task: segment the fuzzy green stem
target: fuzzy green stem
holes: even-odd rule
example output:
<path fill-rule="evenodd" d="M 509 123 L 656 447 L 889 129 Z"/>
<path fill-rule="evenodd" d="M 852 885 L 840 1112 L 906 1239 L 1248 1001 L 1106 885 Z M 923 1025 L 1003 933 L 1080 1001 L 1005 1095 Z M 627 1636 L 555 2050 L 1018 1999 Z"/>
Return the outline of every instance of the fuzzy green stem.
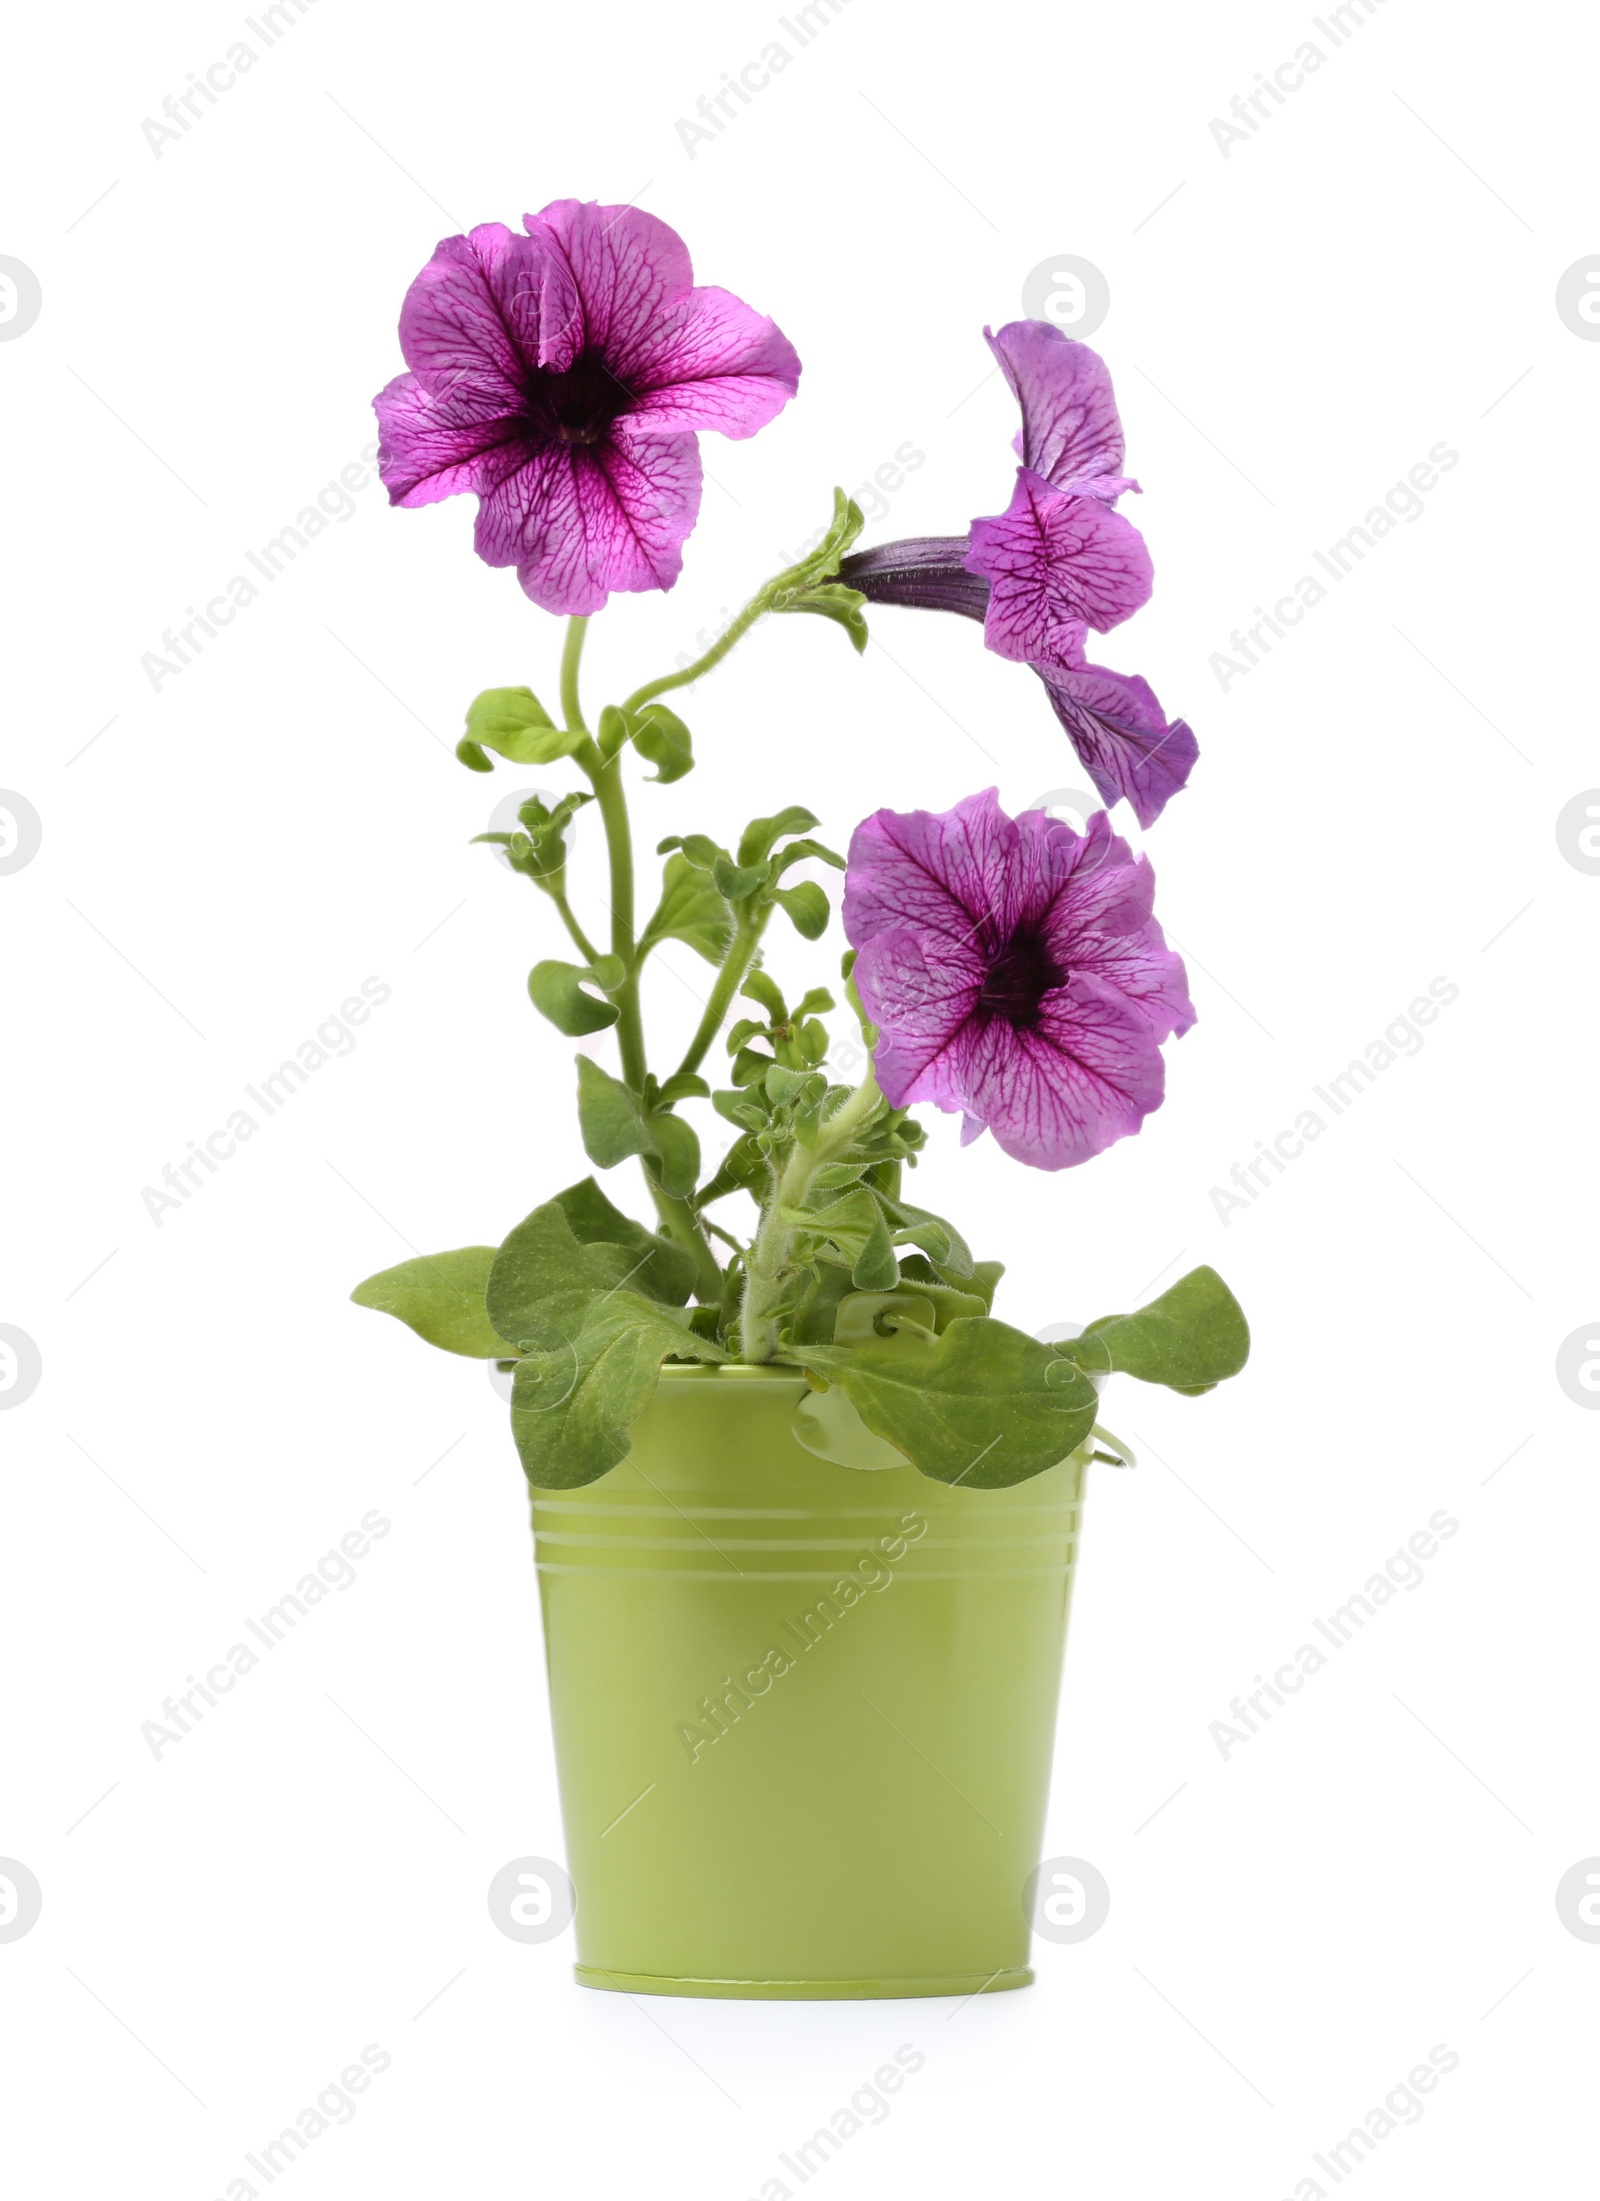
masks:
<path fill-rule="evenodd" d="M 565 892 L 555 892 L 547 889 L 576 947 L 588 963 L 593 964 L 598 958 L 600 952 L 589 939 L 571 908 Z"/>
<path fill-rule="evenodd" d="M 744 1361 L 757 1364 L 774 1359 L 777 1349 L 776 1312 L 796 1227 L 784 1220 L 784 1209 L 804 1205 L 818 1171 L 845 1155 L 883 1100 L 870 1064 L 862 1083 L 821 1126 L 815 1146 L 808 1148 L 796 1143 L 779 1175 L 750 1253 L 741 1328 Z"/>
<path fill-rule="evenodd" d="M 593 740 L 586 737 L 573 756 L 593 786 L 606 838 L 609 869 L 612 953 L 622 963 L 625 975 L 613 998 L 619 1010 L 617 1032 L 624 1080 L 635 1093 L 643 1092 L 646 1064 L 639 1000 L 639 973 L 634 932 L 634 877 L 631 832 L 619 755 L 607 759 Z"/>
<path fill-rule="evenodd" d="M 573 756 L 593 787 L 606 838 L 610 881 L 611 951 L 623 966 L 624 978 L 612 997 L 619 1012 L 616 1029 L 624 1081 L 637 1096 L 644 1092 L 647 1069 L 639 995 L 640 963 L 634 933 L 634 873 L 631 831 L 619 752 L 608 759 L 587 733 Z M 646 1158 L 640 1160 L 665 1235 L 691 1256 L 696 1268 L 696 1296 L 714 1303 L 721 1300 L 723 1274 L 690 1202 L 667 1192 Z M 583 727 L 578 689 L 578 672 L 587 620 L 575 616 L 569 623 L 561 670 L 561 699 L 566 725 L 574 730 Z M 569 927 L 579 934 L 569 915 Z"/>
<path fill-rule="evenodd" d="M 564 642 L 560 673 L 560 699 L 565 727 L 572 730 L 586 730 L 579 698 L 579 670 L 589 622 L 587 615 L 575 615 L 569 618 Z"/>
<path fill-rule="evenodd" d="M 717 665 L 770 606 L 771 584 L 769 583 L 745 606 L 715 643 L 688 667 L 646 683 L 632 693 L 621 707 L 625 715 L 635 712 L 654 697 L 694 682 Z"/>
<path fill-rule="evenodd" d="M 749 921 L 742 912 L 749 905 L 742 905 L 732 942 L 719 972 L 702 1018 L 679 1066 L 678 1076 L 696 1072 L 720 1031 L 729 1006 L 748 970 L 770 910 L 770 904 Z"/>

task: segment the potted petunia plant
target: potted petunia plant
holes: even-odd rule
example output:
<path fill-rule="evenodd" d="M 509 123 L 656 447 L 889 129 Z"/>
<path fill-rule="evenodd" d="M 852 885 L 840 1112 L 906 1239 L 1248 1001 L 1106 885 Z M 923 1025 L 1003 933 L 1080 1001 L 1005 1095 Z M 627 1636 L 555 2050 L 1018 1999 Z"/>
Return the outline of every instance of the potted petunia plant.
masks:
<path fill-rule="evenodd" d="M 696 286 L 682 240 L 639 209 L 557 201 L 514 232 L 495 223 L 443 241 L 404 298 L 399 333 L 408 369 L 379 394 L 380 471 L 396 505 L 477 494 L 476 551 L 565 624 L 554 713 L 525 685 L 488 689 L 471 704 L 457 755 L 468 768 L 565 765 L 571 791 L 522 803 L 518 830 L 486 833 L 566 932 L 570 950 L 532 965 L 530 999 L 559 1034 L 616 1050 L 576 1056 L 578 1126 L 597 1173 L 638 1164 L 649 1222 L 590 1176 L 542 1201 L 503 1239 L 404 1262 L 365 1281 L 354 1298 L 509 1376 L 512 1431 L 530 1489 L 581 1982 L 665 1994 L 808 1997 L 967 1993 L 1027 1983 L 1027 1887 L 1037 1864 L 1085 1469 L 1130 1457 L 1099 1420 L 1099 1393 L 1113 1372 L 1199 1394 L 1245 1364 L 1246 1323 L 1221 1278 L 1201 1267 L 1145 1307 L 1042 1339 L 993 1312 L 1003 1268 L 908 1195 L 929 1104 L 1041 1172 L 1079 1166 L 1138 1128 L 1163 1099 L 1163 1047 L 1194 1022 L 1183 967 L 1152 912 L 1152 872 L 1106 815 L 1121 800 L 1147 828 L 1189 777 L 1197 746 L 1141 679 L 1089 664 L 1086 647 L 1148 600 L 1151 560 L 1119 501 L 1133 490 L 1106 365 L 1049 323 L 1015 322 L 987 338 L 1022 412 L 1010 504 L 955 535 L 856 548 L 862 515 L 841 492 L 815 550 L 762 584 L 709 650 L 586 716 L 579 685 L 587 622 L 614 594 L 673 586 L 700 501 L 699 433 L 752 436 L 796 393 L 800 361 L 776 325 L 724 290 Z M 743 820 L 721 798 L 703 831 L 661 839 L 659 880 L 640 881 L 626 786 L 641 762 L 672 783 L 696 766 L 695 739 L 666 697 L 702 679 L 768 615 L 820 615 L 864 650 L 869 604 L 949 611 L 982 621 L 986 646 L 1033 671 L 1105 805 L 1080 830 L 1038 809 L 1007 817 L 990 788 L 943 812 L 877 810 L 837 854 L 800 802 Z M 648 1063 L 640 1001 L 654 951 L 670 939 L 711 966 L 710 994 L 676 1061 Z M 818 871 L 843 871 L 841 977 L 789 1001 L 762 963 L 770 925 L 821 943 L 833 916 Z M 576 908 L 566 869 L 569 827 L 593 803 L 608 866 L 605 925 Z"/>

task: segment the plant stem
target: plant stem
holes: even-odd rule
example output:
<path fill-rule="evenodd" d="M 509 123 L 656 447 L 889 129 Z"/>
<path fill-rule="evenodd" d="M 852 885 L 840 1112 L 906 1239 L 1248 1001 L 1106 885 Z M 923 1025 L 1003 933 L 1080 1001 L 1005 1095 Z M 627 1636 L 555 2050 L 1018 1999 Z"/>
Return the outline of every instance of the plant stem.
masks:
<path fill-rule="evenodd" d="M 550 896 L 560 914 L 575 945 L 588 963 L 593 964 L 598 958 L 599 952 L 589 939 L 573 913 L 565 893 L 555 893 Z"/>
<path fill-rule="evenodd" d="M 625 714 L 632 713 L 656 696 L 692 683 L 719 663 L 770 606 L 770 582 L 750 600 L 715 643 L 687 668 L 646 683 L 632 693 L 621 707 Z"/>
<path fill-rule="evenodd" d="M 797 1142 L 780 1172 L 751 1251 L 741 1327 L 745 1362 L 759 1363 L 774 1359 L 777 1349 L 776 1309 L 781 1293 L 784 1269 L 795 1234 L 795 1226 L 784 1220 L 784 1209 L 803 1205 L 818 1171 L 844 1155 L 883 1100 L 870 1063 L 862 1083 L 821 1127 L 816 1144 L 808 1149 Z"/>
<path fill-rule="evenodd" d="M 637 1094 L 644 1090 L 646 1063 L 639 999 L 639 974 L 634 933 L 634 881 L 631 833 L 619 754 L 607 760 L 593 740 L 587 738 L 573 754 L 594 788 L 606 838 L 609 867 L 612 953 L 622 963 L 625 975 L 613 998 L 619 1010 L 617 1031 L 624 1081 Z"/>
<path fill-rule="evenodd" d="M 721 1304 L 724 1279 L 723 1272 L 690 1201 L 666 1193 L 646 1163 L 645 1173 L 664 1235 L 694 1260 L 696 1271 L 695 1294 L 704 1304 Z"/>
<path fill-rule="evenodd" d="M 703 1016 L 678 1069 L 678 1076 L 696 1072 L 721 1029 L 728 1007 L 747 972 L 770 910 L 770 904 L 754 922 L 748 922 L 741 912 L 728 952 L 720 969 Z"/>
<path fill-rule="evenodd" d="M 561 704 L 567 728 L 585 731 L 585 739 L 572 754 L 594 789 L 607 843 L 611 914 L 611 951 L 623 966 L 624 978 L 612 997 L 619 1011 L 616 1029 L 624 1081 L 637 1096 L 644 1092 L 647 1070 L 639 995 L 640 965 L 634 933 L 634 875 L 631 831 L 619 752 L 608 759 L 584 728 L 577 680 L 588 619 L 576 615 L 569 621 L 561 666 Z M 713 1303 L 721 1302 L 723 1274 L 690 1202 L 667 1192 L 646 1159 L 640 1161 L 666 1237 L 690 1255 L 696 1267 L 696 1295 Z M 562 900 L 559 905 L 576 942 L 593 961 L 594 953 Z"/>
<path fill-rule="evenodd" d="M 569 618 L 564 642 L 560 673 L 560 699 L 565 727 L 570 730 L 586 730 L 579 699 L 578 674 L 588 627 L 588 615 L 574 615 Z"/>

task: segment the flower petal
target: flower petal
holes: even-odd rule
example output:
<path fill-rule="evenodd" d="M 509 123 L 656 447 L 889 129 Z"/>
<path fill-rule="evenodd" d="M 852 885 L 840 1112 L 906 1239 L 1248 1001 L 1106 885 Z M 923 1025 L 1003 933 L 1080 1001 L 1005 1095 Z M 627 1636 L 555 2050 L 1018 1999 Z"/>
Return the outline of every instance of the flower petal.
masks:
<path fill-rule="evenodd" d="M 523 219 L 530 236 L 547 243 L 566 265 L 580 302 L 581 330 L 578 347 L 602 352 L 609 369 L 631 390 L 642 383 L 655 345 L 694 287 L 690 257 L 683 240 L 664 222 L 638 208 L 562 199 Z"/>
<path fill-rule="evenodd" d="M 1158 1044 L 1145 1018 L 1113 988 L 1086 972 L 1046 996 L 1039 1023 L 1030 1030 L 1016 1030 L 1002 1019 L 970 1020 L 951 1051 L 961 1088 L 961 1106 L 990 1130 L 1005 1153 L 1034 1167 L 1052 1170 L 1078 1165 L 1139 1128 L 1145 1116 L 1161 1103 L 1165 1073 Z"/>
<path fill-rule="evenodd" d="M 999 810 L 997 790 L 989 789 L 965 799 L 948 813 L 878 811 L 856 828 L 849 847 L 843 913 L 846 934 L 857 948 L 893 928 L 909 926 L 938 936 L 942 944 L 965 948 L 971 942 L 980 954 L 990 939 L 1007 928 L 1006 886 L 1009 858 L 1018 830 Z"/>
<path fill-rule="evenodd" d="M 475 541 L 479 554 L 492 565 L 516 564 L 522 589 L 542 608 L 560 614 L 587 614 L 602 608 L 609 592 L 669 588 L 680 572 L 682 547 L 697 514 L 701 488 L 699 453 L 692 437 L 674 435 L 624 451 L 614 447 L 554 446 L 532 453 L 480 503 Z"/>
<path fill-rule="evenodd" d="M 584 346 L 603 354 L 607 367 L 633 400 L 615 430 L 623 438 L 713 429 L 742 440 L 768 423 L 795 392 L 800 370 L 799 358 L 773 322 L 719 287 L 694 287 L 688 249 L 671 227 L 641 210 L 566 200 L 524 218 L 530 234 L 545 237 L 562 256 L 581 300 Z"/>
<path fill-rule="evenodd" d="M 451 390 L 465 400 L 475 397 L 487 412 L 519 409 L 523 382 L 530 366 L 565 369 L 575 355 L 579 323 L 579 298 L 564 260 L 544 240 L 519 236 L 501 224 L 491 223 L 443 241 L 407 291 L 400 315 L 400 340 L 405 361 L 437 396 Z"/>
<path fill-rule="evenodd" d="M 1039 817 L 1061 873 L 1059 886 L 1039 921 L 1054 960 L 1070 973 L 1069 984 L 1088 974 L 1116 990 L 1143 1016 L 1157 1042 L 1188 1030 L 1195 1021 L 1183 960 L 1166 946 L 1164 932 L 1153 914 L 1154 875 L 1146 856 L 1134 856 L 1127 842 L 1114 834 L 1104 812 L 1095 812 L 1081 837 L 1060 821 L 1027 812 L 1018 822 L 1020 828 Z"/>
<path fill-rule="evenodd" d="M 480 402 L 456 387 L 436 398 L 413 373 L 398 376 L 373 401 L 380 428 L 378 470 L 394 505 L 419 507 L 461 492 L 487 492 L 520 462 L 520 447 L 508 440 L 515 425 L 501 416 L 485 416 Z"/>
<path fill-rule="evenodd" d="M 800 371 L 799 356 L 774 323 L 723 289 L 702 286 L 664 313 L 630 379 L 635 401 L 616 427 L 625 436 L 689 430 L 715 430 L 735 440 L 746 439 L 768 423 L 796 392 Z"/>
<path fill-rule="evenodd" d="M 956 1105 L 958 1090 L 948 1053 L 972 1011 L 984 974 L 983 959 L 970 943 L 958 944 L 902 924 L 876 935 L 861 948 L 852 972 L 864 1006 L 881 1031 L 874 1058 L 879 1086 L 894 1107 L 927 1100 L 946 1108 Z"/>
<path fill-rule="evenodd" d="M 1012 660 L 1059 659 L 1071 662 L 1081 654 L 1086 629 L 1108 630 L 1130 616 L 1150 598 L 1154 571 L 1143 539 L 1133 525 L 1098 498 L 1054 490 L 1036 471 L 1022 467 L 1006 514 L 974 520 L 966 566 L 992 584 L 984 637 L 989 648 Z"/>
<path fill-rule="evenodd" d="M 1023 425 L 1015 446 L 1024 464 L 1058 487 L 1092 476 L 1121 474 L 1125 446 L 1108 370 L 1100 356 L 1047 321 L 1018 321 L 984 334 L 1021 406 Z"/>
<path fill-rule="evenodd" d="M 1152 825 L 1173 795 L 1185 786 L 1199 754 L 1192 729 L 1182 719 L 1169 723 L 1153 691 L 1143 679 L 1086 664 L 1076 666 L 1036 662 L 1034 666 L 1044 683 L 1057 716 L 1098 791 L 1108 806 L 1120 798 L 1128 800 L 1142 829 Z"/>

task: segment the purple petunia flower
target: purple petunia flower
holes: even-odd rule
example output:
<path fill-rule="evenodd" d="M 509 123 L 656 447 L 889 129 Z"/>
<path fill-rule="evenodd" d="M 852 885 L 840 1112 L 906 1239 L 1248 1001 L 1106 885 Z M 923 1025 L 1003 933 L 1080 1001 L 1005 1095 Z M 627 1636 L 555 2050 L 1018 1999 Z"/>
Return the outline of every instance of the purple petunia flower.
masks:
<path fill-rule="evenodd" d="M 770 422 L 796 389 L 800 368 L 794 349 L 772 322 L 720 288 L 694 286 L 688 251 L 674 230 L 637 209 L 563 200 L 524 218 L 525 237 L 495 222 L 443 241 L 405 296 L 399 326 L 408 368 L 374 400 L 380 424 L 379 471 L 394 504 L 417 507 L 469 490 L 480 497 L 474 545 L 488 564 L 516 566 L 523 591 L 549 612 L 587 614 L 602 608 L 609 592 L 669 588 L 680 572 L 682 547 L 699 511 L 701 471 L 695 430 L 712 429 L 741 440 Z"/>
<path fill-rule="evenodd" d="M 990 583 L 984 635 L 988 647 L 1005 658 L 1033 663 L 1081 663 L 1088 630 L 1109 631 L 1149 601 L 1154 573 L 1142 536 L 1098 494 L 1058 490 L 1027 466 L 1018 469 L 1013 501 L 1004 515 L 973 521 L 965 569 Z"/>
<path fill-rule="evenodd" d="M 924 1101 L 965 1114 L 964 1144 L 988 1128 L 1008 1155 L 1051 1171 L 1079 1164 L 1136 1129 L 1164 1096 L 1161 1043 L 1194 1023 L 1184 968 L 1152 914 L 1153 874 L 1097 811 L 1082 835 L 1038 810 L 1007 819 L 992 788 L 943 813 L 878 811 L 857 828 L 850 845 L 843 911 L 861 1001 L 880 1032 L 874 1058 L 879 1086 L 896 1107 Z"/>
<path fill-rule="evenodd" d="M 1117 497 L 1140 486 L 1122 473 L 1124 443 L 1108 370 L 1098 355 L 1048 322 L 1014 322 L 986 337 L 1022 410 L 1016 488 L 1006 514 L 977 520 L 966 537 L 912 539 L 871 549 L 845 558 L 838 577 L 874 602 L 957 612 L 984 622 L 986 645 L 1007 658 L 1028 663 L 1044 682 L 1053 708 L 1104 802 L 1127 798 L 1141 826 L 1148 827 L 1187 780 L 1199 750 L 1185 721 L 1168 721 L 1147 682 L 1086 663 L 1087 633 L 1117 626 L 1149 599 L 1152 569 L 1141 535 L 1114 507 Z"/>

